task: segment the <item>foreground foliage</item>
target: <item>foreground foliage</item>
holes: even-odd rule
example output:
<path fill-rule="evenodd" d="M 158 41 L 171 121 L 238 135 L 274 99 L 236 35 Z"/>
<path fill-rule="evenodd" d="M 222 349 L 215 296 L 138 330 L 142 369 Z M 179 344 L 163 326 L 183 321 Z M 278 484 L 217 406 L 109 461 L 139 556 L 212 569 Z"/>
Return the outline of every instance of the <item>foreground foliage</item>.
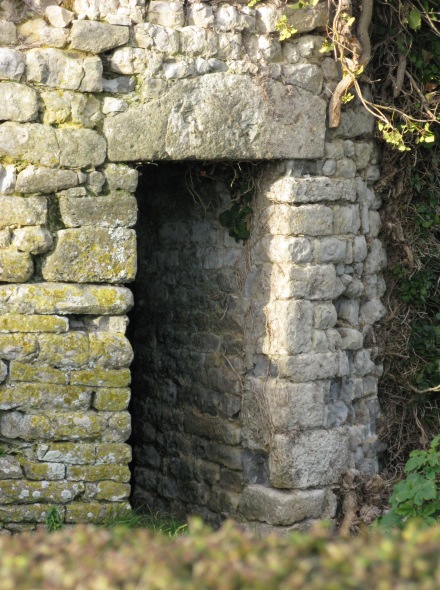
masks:
<path fill-rule="evenodd" d="M 142 529 L 134 531 L 127 528 L 108 530 L 84 526 L 48 534 L 44 532 L 0 538 L 0 570 L 2 590 L 80 590 L 179 590 L 236 589 L 325 590 L 366 589 L 377 588 L 381 590 L 402 589 L 432 590 L 440 588 L 440 525 L 428 529 L 412 524 L 402 531 L 391 534 L 376 531 L 353 538 L 332 540 L 323 528 L 311 534 L 296 533 L 287 539 L 270 536 L 259 540 L 228 523 L 217 532 L 208 531 L 197 521 L 192 521 L 188 535 L 173 539 Z"/>

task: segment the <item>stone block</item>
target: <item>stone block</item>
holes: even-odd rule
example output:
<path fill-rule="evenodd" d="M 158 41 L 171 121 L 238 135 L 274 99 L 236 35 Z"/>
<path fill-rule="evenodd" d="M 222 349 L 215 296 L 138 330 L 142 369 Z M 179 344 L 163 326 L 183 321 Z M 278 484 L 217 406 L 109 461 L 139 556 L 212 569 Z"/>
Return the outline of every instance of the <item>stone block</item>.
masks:
<path fill-rule="evenodd" d="M 106 156 L 106 141 L 96 131 L 89 129 L 74 129 L 62 128 L 56 130 L 56 135 L 60 150 L 60 165 L 68 167 L 79 168 L 91 166 L 97 166 L 102 164 Z"/>
<path fill-rule="evenodd" d="M 6 364 L 2 361 L 0 361 L 0 383 L 3 383 L 6 379 L 8 375 L 8 368 Z"/>
<path fill-rule="evenodd" d="M 152 0 L 149 4 L 147 16 L 147 20 L 151 23 L 173 28 L 184 26 L 185 17 L 184 10 L 184 2 L 166 2 L 158 0 Z"/>
<path fill-rule="evenodd" d="M 64 481 L 60 482 L 54 481 L 22 481 L 16 480 L 12 481 L 4 480 L 1 485 L 0 490 L 0 504 L 34 504 L 42 502 L 49 503 L 59 503 L 63 504 L 73 500 L 84 492 L 85 487 L 83 483 L 70 482 Z"/>
<path fill-rule="evenodd" d="M 314 300 L 321 299 L 334 299 L 338 294 L 337 289 L 336 273 L 334 265 L 314 265 L 304 266 L 286 265 L 274 267 L 272 274 L 272 295 L 280 299 L 303 298 Z"/>
<path fill-rule="evenodd" d="M 105 480 L 125 483 L 130 481 L 130 471 L 127 465 L 103 464 L 101 465 L 90 465 L 92 466 L 78 465 L 67 467 L 67 480 L 76 481 L 93 482 Z"/>
<path fill-rule="evenodd" d="M 323 74 L 320 66 L 306 63 L 307 64 L 290 64 L 282 66 L 282 78 L 286 84 L 297 86 L 311 93 L 316 95 L 321 92 L 323 80 Z"/>
<path fill-rule="evenodd" d="M 108 388 L 104 389 L 99 389 L 95 394 L 93 403 L 93 407 L 99 411 L 122 411 L 127 409 L 130 398 L 130 390 L 127 388 L 117 389 Z"/>
<path fill-rule="evenodd" d="M 357 350 L 363 347 L 363 337 L 362 333 L 357 330 L 349 328 L 338 328 L 338 331 L 342 339 L 341 346 L 342 350 Z"/>
<path fill-rule="evenodd" d="M 136 84 L 136 80 L 134 77 L 124 76 L 120 76 L 115 78 L 102 80 L 102 88 L 104 92 L 122 94 L 126 93 L 130 93 L 134 91 Z"/>
<path fill-rule="evenodd" d="M 85 499 L 93 499 L 100 501 L 120 502 L 127 499 L 130 494 L 130 485 L 125 483 L 120 483 L 109 481 L 104 481 L 97 483 L 85 483 Z"/>
<path fill-rule="evenodd" d="M 82 94 L 77 92 L 54 90 L 46 90 L 41 92 L 41 97 L 44 103 L 43 122 L 47 125 L 53 125 L 58 126 L 63 123 L 70 123 L 88 128 L 92 128 L 98 125 L 102 121 L 101 105 L 100 101 L 94 96 L 89 94 Z"/>
<path fill-rule="evenodd" d="M 16 176 L 16 169 L 14 165 L 8 165 L 4 166 L 0 165 L 0 195 L 2 194 L 6 195 L 13 194 L 15 190 Z"/>
<path fill-rule="evenodd" d="M 270 200 L 275 202 L 299 204 L 304 203 L 314 203 L 322 201 L 337 201 L 342 200 L 355 201 L 356 197 L 356 186 L 354 180 L 338 179 L 334 179 L 323 177 L 314 177 L 304 178 L 284 177 L 274 182 L 270 187 L 267 195 Z"/>
<path fill-rule="evenodd" d="M 325 30 L 327 25 L 328 17 L 328 7 L 326 2 L 320 2 L 313 6 L 311 5 L 299 9 L 294 5 L 287 5 L 283 11 L 287 18 L 287 23 L 295 28 L 300 33 L 309 32 L 316 29 L 321 30 Z"/>
<path fill-rule="evenodd" d="M 132 450 L 130 445 L 118 443 L 104 443 L 96 445 L 96 464 L 125 464 L 131 462 L 132 458 Z"/>
<path fill-rule="evenodd" d="M 262 223 L 266 224 L 271 234 L 280 235 L 306 235 L 315 236 L 328 235 L 333 233 L 333 213 L 330 208 L 322 205 L 305 205 L 294 207 L 283 204 L 268 206 L 263 212 L 261 216 Z"/>
<path fill-rule="evenodd" d="M 15 383 L 1 386 L 0 387 L 0 410 L 7 410 L 17 409 L 24 410 L 33 409 L 66 410 L 86 410 L 90 407 L 91 401 L 91 390 L 84 387 L 62 385 L 46 383 Z"/>
<path fill-rule="evenodd" d="M 0 20 L 0 46 L 15 45 L 17 41 L 17 36 L 16 27 L 14 23 L 7 20 Z"/>
<path fill-rule="evenodd" d="M 341 263 L 345 262 L 347 247 L 347 240 L 340 239 L 336 237 L 325 237 L 320 240 L 314 240 L 314 258 L 316 262 L 321 264 L 330 263 Z"/>
<path fill-rule="evenodd" d="M 265 386 L 265 393 L 273 427 L 275 433 L 292 432 L 306 429 L 323 427 L 325 419 L 325 400 L 329 393 L 330 383 L 326 381 L 321 381 L 305 383 L 293 383 L 281 380 L 268 379 Z"/>
<path fill-rule="evenodd" d="M 89 334 L 89 364 L 100 367 L 118 369 L 128 367 L 131 363 L 133 359 L 133 350 L 127 338 L 122 334 L 107 332 L 99 332 L 95 334 Z"/>
<path fill-rule="evenodd" d="M 8 120 L 22 122 L 32 121 L 38 117 L 38 105 L 37 94 L 35 90 L 25 85 L 14 82 L 0 82 L 0 101 L 2 105 L 2 109 L 0 115 L 0 120 Z"/>
<path fill-rule="evenodd" d="M 212 30 L 189 26 L 180 29 L 180 41 L 181 53 L 186 56 L 195 57 L 201 56 L 207 58 L 212 57 L 216 55 L 218 46 L 217 35 Z"/>
<path fill-rule="evenodd" d="M 56 333 L 67 332 L 69 328 L 69 320 L 63 317 L 55 316 L 25 315 L 21 314 L 5 314 L 0 316 L 0 332 L 6 333 L 17 332 L 54 332 Z"/>
<path fill-rule="evenodd" d="M 80 368 L 88 365 L 90 361 L 90 347 L 88 335 L 82 332 L 71 332 L 64 334 L 43 334 L 38 337 L 39 350 L 39 354 L 38 358 L 40 363 L 47 364 L 54 367 L 76 368 Z"/>
<path fill-rule="evenodd" d="M 231 445 L 239 444 L 241 437 L 241 429 L 238 422 L 223 420 L 217 417 L 206 414 L 197 413 L 188 409 L 185 413 L 184 420 L 184 428 L 186 433 L 203 437 L 223 443 Z"/>
<path fill-rule="evenodd" d="M 41 461 L 77 465 L 85 465 L 95 463 L 95 444 L 87 443 L 84 444 L 75 442 L 76 443 L 69 442 L 61 443 L 44 444 L 39 444 L 37 447 L 37 458 Z"/>
<path fill-rule="evenodd" d="M 139 174 L 137 170 L 128 166 L 110 163 L 105 165 L 102 170 L 106 179 L 109 190 L 124 190 L 132 192 L 135 192 L 137 187 Z"/>
<path fill-rule="evenodd" d="M 13 382 L 40 383 L 50 383 L 54 384 L 67 385 L 69 381 L 69 374 L 64 370 L 59 370 L 43 365 L 32 363 L 28 363 L 17 361 L 11 361 L 9 369 L 10 371 L 10 380 Z M 44 316 L 36 316 L 42 319 L 44 319 Z"/>
<path fill-rule="evenodd" d="M 45 224 L 47 220 L 47 201 L 45 197 L 30 197 L 25 199 L 20 197 L 0 196 L 0 227 L 36 225 Z"/>
<path fill-rule="evenodd" d="M 20 39 L 29 47 L 44 46 L 48 47 L 61 48 L 65 47 L 67 43 L 69 33 L 64 28 L 54 27 L 50 26 L 44 19 L 40 18 L 29 20 L 18 26 L 18 34 Z"/>
<path fill-rule="evenodd" d="M 336 324 L 337 318 L 337 312 L 335 306 L 331 303 L 320 303 L 314 305 L 314 327 L 318 329 L 323 329 L 332 328 Z"/>
<path fill-rule="evenodd" d="M 356 234 L 359 230 L 361 225 L 359 211 L 359 207 L 356 205 L 333 207 L 334 221 L 333 230 L 335 234 Z"/>
<path fill-rule="evenodd" d="M 83 20 L 75 20 L 72 24 L 70 40 L 70 48 L 78 50 L 98 54 L 127 43 L 129 38 L 129 28 L 125 26 L 112 25 L 100 22 Z"/>
<path fill-rule="evenodd" d="M 60 314 L 64 315 L 71 314 L 109 315 L 126 313 L 133 307 L 133 295 L 129 289 L 122 287 L 90 285 L 77 285 L 58 283 L 36 283 L 16 286 L 0 285 L 0 313 L 45 314 Z"/>
<path fill-rule="evenodd" d="M 105 177 L 103 173 L 98 171 L 93 171 L 88 173 L 87 177 L 86 186 L 89 192 L 95 195 L 97 195 L 101 192 L 103 187 L 105 183 Z"/>
<path fill-rule="evenodd" d="M 71 170 L 44 168 L 32 166 L 28 166 L 18 174 L 16 184 L 16 191 L 20 193 L 43 193 L 48 194 L 79 185 L 78 184 L 78 177 L 77 173 Z"/>
<path fill-rule="evenodd" d="M 131 376 L 129 369 L 109 370 L 101 368 L 96 368 L 94 369 L 87 369 L 79 371 L 71 371 L 71 384 L 84 385 L 94 387 L 122 388 L 130 384 Z"/>
<path fill-rule="evenodd" d="M 270 355 L 291 355 L 310 351 L 311 347 L 312 326 L 313 320 L 313 304 L 308 301 L 281 301 L 272 301 L 266 306 L 265 310 L 267 321 L 267 334 L 265 343 L 263 346 L 263 353 Z"/>
<path fill-rule="evenodd" d="M 54 6 L 48 6 L 45 11 L 45 15 L 51 25 L 58 28 L 63 28 L 68 26 L 74 18 L 75 14 L 71 11 L 67 10 L 60 6 L 52 5 Z"/>
<path fill-rule="evenodd" d="M 0 480 L 21 479 L 23 475 L 22 469 L 19 463 L 14 457 L 8 456 L 2 456 L 0 459 Z"/>
<path fill-rule="evenodd" d="M 33 274 L 34 268 L 32 258 L 28 253 L 18 252 L 14 249 L 10 248 L 8 249 L 0 250 L 0 282 L 19 283 L 23 283 L 29 280 Z"/>
<path fill-rule="evenodd" d="M 365 261 L 365 265 L 364 269 L 366 274 L 372 274 L 377 273 L 381 271 L 385 268 L 387 263 L 387 259 L 386 252 L 383 246 L 381 241 L 377 239 L 373 239 L 369 245 L 369 251 L 367 257 Z"/>
<path fill-rule="evenodd" d="M 28 522 L 33 523 L 45 523 L 49 511 L 53 506 L 53 504 L 41 504 L 40 503 L 33 505 L 18 505 L 6 506 L 4 505 L 0 507 L 0 519 L 2 522 L 15 523 L 24 523 Z M 64 520 L 65 507 L 58 505 L 57 509 L 62 520 Z"/>
<path fill-rule="evenodd" d="M 25 59 L 22 53 L 14 49 L 2 47 L 0 50 L 0 80 L 7 80 L 20 81 L 25 70 Z"/>
<path fill-rule="evenodd" d="M 60 197 L 59 203 L 62 220 L 66 227 L 94 226 L 111 227 L 130 227 L 134 226 L 137 220 L 137 201 L 135 197 L 122 191 L 112 196 L 76 198 L 64 197 Z"/>
<path fill-rule="evenodd" d="M 290 525 L 308 518 L 321 518 L 325 509 L 326 494 L 325 490 L 313 490 L 286 492 L 258 485 L 250 485 L 244 490 L 240 500 L 239 511 L 246 519 L 266 522 L 275 525 Z"/>
<path fill-rule="evenodd" d="M 4 413 L 0 419 L 0 433 L 7 438 L 29 441 L 72 441 L 79 440 L 83 441 L 101 439 L 107 425 L 104 417 L 94 412 L 83 413 L 53 412 L 48 411 L 43 414 L 27 414 L 14 411 Z"/>
<path fill-rule="evenodd" d="M 133 281 L 136 273 L 136 236 L 134 230 L 122 228 L 107 229 L 96 227 L 85 227 L 80 229 L 70 229 L 62 230 L 57 233 L 55 249 L 44 261 L 42 265 L 42 273 L 45 280 L 50 281 L 72 281 L 80 283 L 97 282 L 106 282 L 115 283 Z"/>
<path fill-rule="evenodd" d="M 350 466 L 351 453 L 350 453 L 348 432 L 344 429 L 324 430 L 320 429 L 301 433 L 293 437 L 286 434 L 278 434 L 273 437 L 273 448 L 269 458 L 270 479 L 273 486 L 277 488 L 305 488 L 326 486 L 339 483 L 341 476 Z"/>
<path fill-rule="evenodd" d="M 0 333 L 0 358 L 7 360 L 18 360 L 29 359 L 35 357 L 38 348 L 36 336 L 30 334 L 10 333 L 6 334 Z"/>
<path fill-rule="evenodd" d="M 65 479 L 66 469 L 65 465 L 61 463 L 42 463 L 29 461 L 25 461 L 23 467 L 24 473 L 27 479 L 36 481 L 47 480 L 53 481 L 56 480 L 61 480 Z"/>
<path fill-rule="evenodd" d="M 205 3 L 199 2 L 195 2 L 187 6 L 187 17 L 189 26 L 205 27 L 209 27 L 214 24 L 214 16 L 212 6 Z"/>
<path fill-rule="evenodd" d="M 134 27 L 134 39 L 137 46 L 147 49 L 155 48 L 156 50 L 167 54 L 168 55 L 173 55 L 179 52 L 180 46 L 179 34 L 176 30 L 155 25 L 151 23 L 142 23 Z"/>
<path fill-rule="evenodd" d="M 26 55 L 26 77 L 27 81 L 51 87 L 73 90 L 78 90 L 82 92 L 100 92 L 102 88 L 102 79 L 103 67 L 100 58 L 96 56 L 85 57 L 79 53 L 52 48 L 36 48 L 28 51 Z"/>
<path fill-rule="evenodd" d="M 329 352 L 327 353 L 302 354 L 286 357 L 281 357 L 278 362 L 279 373 L 280 377 L 287 378 L 296 383 L 302 383 L 319 379 L 330 379 L 341 376 L 347 375 L 349 370 L 346 353 L 340 352 Z"/>
<path fill-rule="evenodd" d="M 216 73 L 197 78 L 177 80 L 164 91 L 159 97 L 140 106 L 132 106 L 125 112 L 106 119 L 104 129 L 109 147 L 109 160 L 114 161 L 126 161 L 172 159 L 237 159 L 314 158 L 322 156 L 324 148 L 325 101 L 299 88 L 288 89 L 279 82 L 270 82 L 264 91 L 251 76 Z M 218 133 L 219 128 L 223 128 L 223 133 Z"/>
<path fill-rule="evenodd" d="M 103 523 L 114 515 L 115 511 L 115 507 L 114 504 L 95 502 L 91 503 L 79 502 L 68 504 L 65 509 L 66 513 L 65 519 L 67 523 L 73 524 L 82 523 L 89 523 L 98 524 Z M 126 510 L 128 511 L 132 509 L 128 503 L 121 503 L 118 507 L 118 512 Z"/>
<path fill-rule="evenodd" d="M 263 260 L 278 263 L 306 263 L 312 260 L 313 251 L 311 242 L 306 238 L 299 237 L 281 236 L 273 235 L 275 236 L 267 236 L 263 237 L 256 247 L 256 251 L 253 256 L 257 255 Z"/>
<path fill-rule="evenodd" d="M 10 158 L 16 160 L 20 160 L 30 163 L 53 167 L 59 164 L 59 147 L 55 133 L 55 130 L 51 127 L 35 123 L 28 123 L 20 124 L 12 122 L 7 122 L 0 125 L 0 157 Z"/>
<path fill-rule="evenodd" d="M 376 298 L 363 304 L 360 309 L 360 320 L 366 324 L 373 324 L 378 321 L 387 314 L 388 310 L 387 309 L 378 298 Z"/>
<path fill-rule="evenodd" d="M 37 226 L 35 227 L 28 227 L 16 229 L 13 233 L 12 244 L 19 252 L 27 252 L 35 255 L 47 252 L 52 246 L 53 241 L 51 233 L 46 229 Z"/>

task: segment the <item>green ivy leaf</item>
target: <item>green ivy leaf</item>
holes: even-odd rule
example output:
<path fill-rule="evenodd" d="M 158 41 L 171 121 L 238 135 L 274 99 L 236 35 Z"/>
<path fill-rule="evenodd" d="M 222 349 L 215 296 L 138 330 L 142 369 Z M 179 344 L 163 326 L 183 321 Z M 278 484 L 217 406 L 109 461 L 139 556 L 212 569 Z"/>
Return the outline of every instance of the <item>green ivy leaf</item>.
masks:
<path fill-rule="evenodd" d="M 418 30 L 421 26 L 421 17 L 420 13 L 416 9 L 412 9 L 409 14 L 408 17 L 408 24 L 410 28 L 414 30 Z"/>

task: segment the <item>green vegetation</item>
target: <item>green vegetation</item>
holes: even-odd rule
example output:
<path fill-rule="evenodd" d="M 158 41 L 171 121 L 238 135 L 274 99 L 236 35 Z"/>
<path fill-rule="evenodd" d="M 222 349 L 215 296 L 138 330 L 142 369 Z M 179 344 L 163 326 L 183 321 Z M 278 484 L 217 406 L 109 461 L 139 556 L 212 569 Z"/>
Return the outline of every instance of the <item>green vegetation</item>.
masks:
<path fill-rule="evenodd" d="M 402 529 L 410 519 L 419 518 L 424 525 L 435 525 L 440 519 L 440 434 L 431 443 L 429 450 L 417 450 L 412 452 L 405 466 L 407 477 L 395 485 L 390 501 L 390 510 L 380 521 L 381 526 L 386 527 L 397 526 Z"/>
<path fill-rule="evenodd" d="M 111 516 L 104 521 L 103 526 L 109 529 L 120 528 L 135 529 L 144 528 L 154 533 L 161 534 L 169 538 L 174 538 L 187 532 L 187 524 L 184 524 L 171 516 L 159 513 L 159 512 L 154 513 L 150 510 L 142 511 L 138 510 L 128 510 L 114 511 Z"/>
<path fill-rule="evenodd" d="M 48 532 L 53 532 L 64 528 L 64 523 L 60 514 L 58 510 L 54 505 L 48 511 L 45 522 L 46 524 L 46 528 Z"/>
<path fill-rule="evenodd" d="M 43 531 L 11 537 L 0 537 L 0 569 L 2 573 L 2 590 L 76 590 L 83 587 L 92 590 L 250 590 L 370 590 L 375 587 L 384 590 L 437 590 L 440 586 L 440 561 L 439 557 L 440 527 L 423 528 L 411 523 L 404 531 L 385 532 L 377 530 L 348 539 L 332 539 L 328 532 L 322 529 L 309 533 L 295 533 L 287 538 L 272 536 L 260 539 L 228 523 L 215 533 L 207 529 L 197 520 L 190 524 L 189 534 L 173 539 L 141 529 L 133 531 L 126 528 L 108 530 L 84 526 L 59 531 L 49 535 Z"/>

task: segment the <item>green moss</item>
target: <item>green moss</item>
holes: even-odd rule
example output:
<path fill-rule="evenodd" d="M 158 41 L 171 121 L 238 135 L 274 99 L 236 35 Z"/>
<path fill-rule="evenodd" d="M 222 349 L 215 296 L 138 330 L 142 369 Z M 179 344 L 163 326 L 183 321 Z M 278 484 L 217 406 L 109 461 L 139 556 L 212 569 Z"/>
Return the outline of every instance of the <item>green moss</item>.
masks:
<path fill-rule="evenodd" d="M 105 411 L 122 411 L 127 409 L 130 398 L 130 389 L 126 388 L 120 389 L 111 388 L 107 389 L 100 389 L 96 392 L 93 407 L 98 410 Z"/>

